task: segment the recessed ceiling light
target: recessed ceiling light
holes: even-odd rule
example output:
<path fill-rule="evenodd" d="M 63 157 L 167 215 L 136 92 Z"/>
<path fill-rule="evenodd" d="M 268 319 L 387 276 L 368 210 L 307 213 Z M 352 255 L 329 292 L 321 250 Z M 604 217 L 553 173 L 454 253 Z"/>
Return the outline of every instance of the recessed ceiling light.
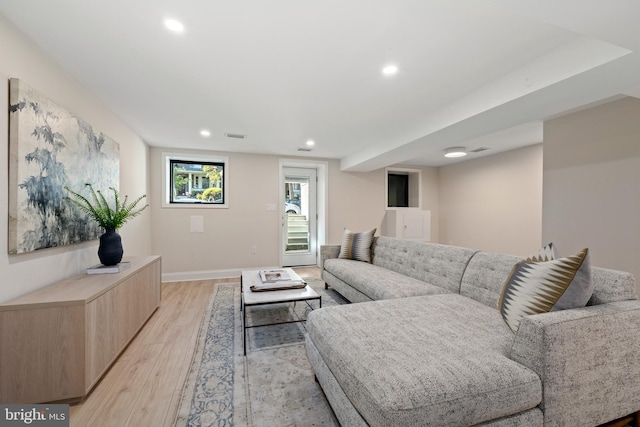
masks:
<path fill-rule="evenodd" d="M 184 25 L 180 22 L 174 19 L 165 19 L 164 23 L 166 28 L 167 28 L 172 31 L 175 32 L 179 33 L 184 31 Z"/>
<path fill-rule="evenodd" d="M 397 74 L 398 70 L 398 68 L 396 65 L 392 64 L 386 66 L 382 69 L 382 73 L 387 76 L 389 76 Z"/>
<path fill-rule="evenodd" d="M 307 140 L 306 143 L 306 145 L 310 147 L 315 145 L 315 142 L 312 140 Z"/>
<path fill-rule="evenodd" d="M 210 131 L 205 129 L 204 129 L 200 131 L 201 136 L 205 137 L 209 137 L 210 135 Z"/>
<path fill-rule="evenodd" d="M 453 147 L 445 149 L 445 153 L 444 156 L 448 158 L 453 158 L 462 157 L 467 155 L 466 147 Z"/>

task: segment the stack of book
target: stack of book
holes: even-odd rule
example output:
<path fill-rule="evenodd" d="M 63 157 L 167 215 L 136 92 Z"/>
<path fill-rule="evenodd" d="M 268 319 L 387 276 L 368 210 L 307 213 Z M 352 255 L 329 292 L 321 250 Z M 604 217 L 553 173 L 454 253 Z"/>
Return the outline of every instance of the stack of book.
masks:
<path fill-rule="evenodd" d="M 249 287 L 253 291 L 265 291 L 276 290 L 295 289 L 304 288 L 307 284 L 302 280 L 295 280 L 291 278 L 287 271 L 283 269 L 277 270 L 262 270 L 259 272 L 261 283 Z"/>
<path fill-rule="evenodd" d="M 291 279 L 287 271 L 288 270 L 281 269 L 277 270 L 262 270 L 259 272 L 262 283 L 270 283 L 283 281 L 287 281 L 291 280 Z"/>

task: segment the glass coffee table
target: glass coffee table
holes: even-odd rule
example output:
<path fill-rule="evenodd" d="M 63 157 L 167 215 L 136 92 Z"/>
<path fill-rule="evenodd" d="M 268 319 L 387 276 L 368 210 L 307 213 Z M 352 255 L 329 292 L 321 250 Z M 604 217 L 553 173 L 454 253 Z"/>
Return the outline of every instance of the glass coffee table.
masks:
<path fill-rule="evenodd" d="M 303 301 L 307 303 L 312 310 L 313 308 L 309 302 L 313 300 L 318 300 L 320 309 L 322 305 L 321 296 L 318 294 L 308 285 L 303 288 L 295 289 L 282 289 L 266 291 L 252 291 L 250 288 L 255 285 L 261 285 L 260 270 L 249 270 L 242 272 L 241 279 L 241 309 L 243 317 L 242 323 L 243 331 L 243 343 L 244 355 L 246 355 L 247 344 L 246 335 L 246 330 L 250 328 L 289 323 L 303 322 L 307 319 L 291 320 L 274 323 L 247 326 L 246 320 L 247 314 L 246 309 L 253 306 Z M 303 281 L 291 268 L 277 270 L 285 270 L 292 281 Z"/>

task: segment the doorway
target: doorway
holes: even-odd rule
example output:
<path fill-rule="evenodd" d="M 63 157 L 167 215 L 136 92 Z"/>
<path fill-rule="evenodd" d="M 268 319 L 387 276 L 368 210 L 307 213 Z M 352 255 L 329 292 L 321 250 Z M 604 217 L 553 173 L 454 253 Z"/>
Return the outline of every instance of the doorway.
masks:
<path fill-rule="evenodd" d="M 282 167 L 282 175 L 284 202 L 282 220 L 282 243 L 281 254 L 283 266 L 317 265 L 317 237 L 318 231 L 317 222 L 317 172 L 316 168 Z"/>

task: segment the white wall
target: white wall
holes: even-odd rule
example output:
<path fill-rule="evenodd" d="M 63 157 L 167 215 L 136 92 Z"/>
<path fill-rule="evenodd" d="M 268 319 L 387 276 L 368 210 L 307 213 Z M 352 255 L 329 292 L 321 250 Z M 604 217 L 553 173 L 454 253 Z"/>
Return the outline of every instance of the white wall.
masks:
<path fill-rule="evenodd" d="M 544 122 L 544 171 L 543 240 L 555 242 L 561 254 L 571 254 L 585 247 L 589 247 L 592 265 L 628 271 L 640 278 L 640 99 L 626 98 Z"/>
<path fill-rule="evenodd" d="M 487 251 L 526 256 L 538 250 L 541 244 L 542 204 L 542 143 L 528 147 L 471 160 L 439 168 L 440 194 L 440 243 L 462 246 Z"/>
<path fill-rule="evenodd" d="M 440 243 L 440 191 L 439 168 L 433 167 L 422 167 L 422 178 L 423 182 L 422 187 L 422 206 L 424 210 L 431 210 L 431 242 L 436 243 Z"/>
<path fill-rule="evenodd" d="M 151 192 L 155 196 L 151 204 L 154 252 L 163 256 L 163 273 L 206 272 L 221 270 L 235 270 L 244 268 L 274 266 L 278 263 L 279 229 L 281 210 L 267 211 L 267 204 L 278 205 L 279 195 L 278 157 L 237 153 L 211 153 L 189 150 L 150 148 L 150 170 Z M 223 155 L 228 157 L 228 208 L 161 207 L 163 152 L 172 153 Z M 191 216 L 202 216 L 204 220 L 204 233 L 190 233 Z M 256 254 L 251 253 L 251 246 L 256 246 Z"/>
<path fill-rule="evenodd" d="M 77 114 L 98 130 L 102 131 L 120 144 L 120 190 L 123 195 L 136 196 L 147 192 L 147 145 L 119 119 L 12 25 L 4 16 L 0 14 L 0 82 L 0 105 L 9 106 L 8 78 L 19 78 L 61 106 Z M 7 252 L 8 232 L 8 189 L 6 183 L 8 172 L 8 113 L 0 114 L 0 173 L 3 177 L 0 192 L 0 241 L 5 248 L 0 254 L 0 303 L 82 271 L 87 267 L 98 262 L 97 253 L 97 241 L 67 247 L 42 250 L 27 254 L 9 256 Z M 151 249 L 149 212 L 144 212 L 141 216 L 126 224 L 121 231 L 125 255 L 149 254 Z"/>
<path fill-rule="evenodd" d="M 153 252 L 162 255 L 164 280 L 178 280 L 201 277 L 220 277 L 237 274 L 240 269 L 277 266 L 279 262 L 279 241 L 281 229 L 281 211 L 270 212 L 265 209 L 267 204 L 279 204 L 279 167 L 280 157 L 272 155 L 210 152 L 187 150 L 150 148 L 150 171 L 151 193 L 155 196 L 152 203 Z M 357 231 L 362 231 L 381 226 L 385 211 L 385 169 L 364 173 L 351 173 L 339 171 L 339 160 L 316 160 L 328 163 L 327 176 L 327 232 L 325 238 L 327 243 L 340 243 L 344 227 Z M 220 155 L 229 157 L 229 209 L 221 209 L 185 207 L 177 208 L 163 208 L 160 197 L 162 190 L 162 152 L 191 154 Z M 437 170 L 433 168 L 423 168 L 423 207 L 437 211 Z M 191 216 L 203 216 L 205 233 L 190 233 Z M 257 246 L 256 254 L 251 253 L 251 246 Z"/>
<path fill-rule="evenodd" d="M 386 172 L 384 168 L 370 172 L 344 172 L 339 169 L 339 162 L 331 162 L 329 175 L 330 179 L 329 226 L 330 234 L 326 242 L 337 245 L 341 242 L 344 228 L 348 228 L 354 231 L 365 231 L 375 227 L 379 230 L 375 235 L 379 235 L 384 220 L 386 209 L 385 181 L 386 177 Z M 438 168 L 402 165 L 392 165 L 396 168 L 422 169 L 422 210 L 432 210 L 431 237 L 431 242 L 438 242 L 438 219 L 439 197 Z"/>
<path fill-rule="evenodd" d="M 381 169 L 370 172 L 344 172 L 339 169 L 339 161 L 330 162 L 329 175 L 329 184 L 328 223 L 329 235 L 326 243 L 333 244 L 339 244 L 342 240 L 344 228 L 357 232 L 369 230 L 373 228 L 380 230 L 384 218 L 385 208 L 385 170 Z"/>

